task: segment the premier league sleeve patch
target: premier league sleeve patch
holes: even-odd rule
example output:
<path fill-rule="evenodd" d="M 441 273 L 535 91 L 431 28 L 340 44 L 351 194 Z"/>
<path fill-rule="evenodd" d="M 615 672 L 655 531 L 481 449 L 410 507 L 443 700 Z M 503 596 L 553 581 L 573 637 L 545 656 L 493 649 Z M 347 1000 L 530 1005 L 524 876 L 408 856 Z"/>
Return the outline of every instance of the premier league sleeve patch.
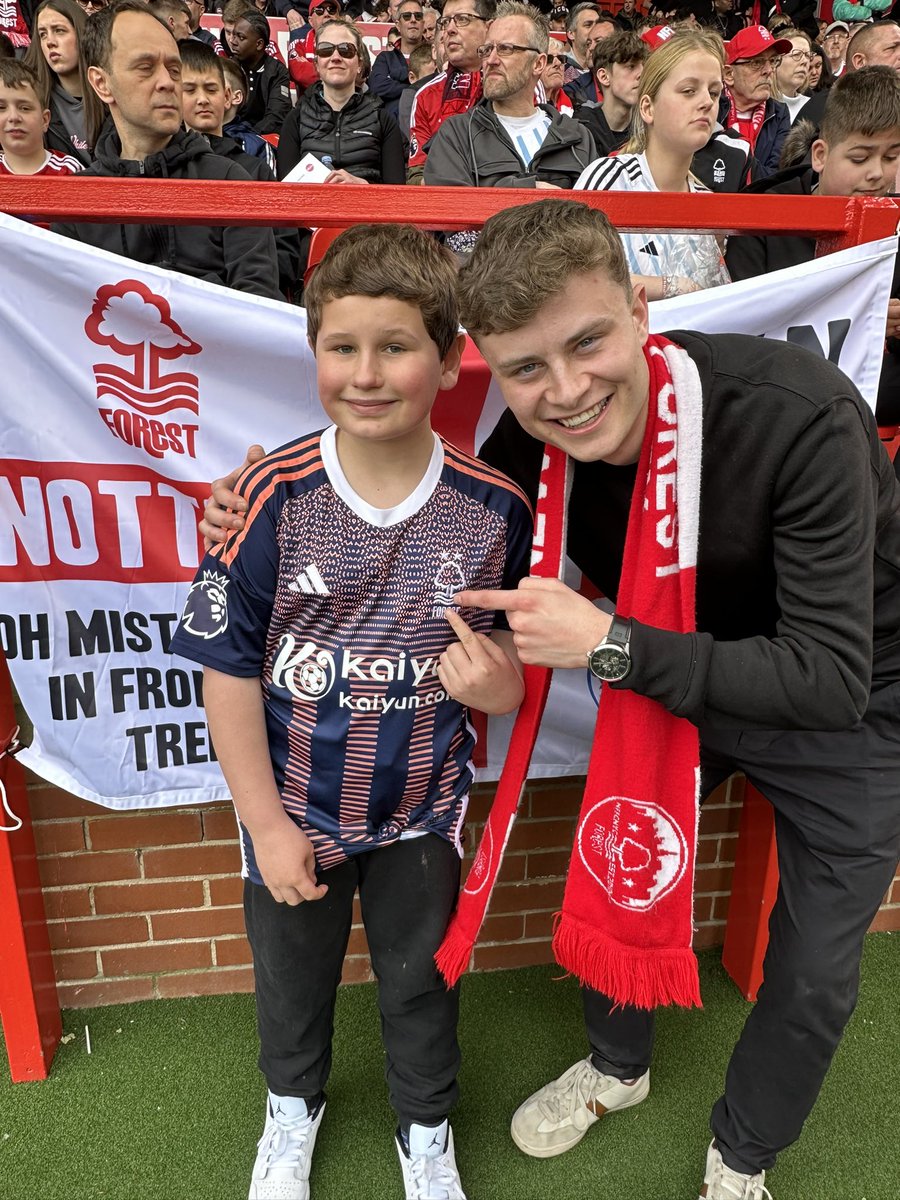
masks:
<path fill-rule="evenodd" d="M 204 570 L 201 576 L 192 585 L 188 595 L 181 621 L 181 628 L 189 634 L 208 640 L 216 637 L 225 631 L 228 625 L 227 592 L 230 582 L 228 576 L 209 570 Z"/>

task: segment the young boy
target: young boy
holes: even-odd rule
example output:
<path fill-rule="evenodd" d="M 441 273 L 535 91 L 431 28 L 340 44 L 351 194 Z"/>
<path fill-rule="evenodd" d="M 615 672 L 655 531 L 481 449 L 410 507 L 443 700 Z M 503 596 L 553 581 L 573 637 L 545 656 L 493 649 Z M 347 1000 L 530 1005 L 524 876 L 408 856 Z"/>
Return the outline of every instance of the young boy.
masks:
<path fill-rule="evenodd" d="M 873 65 L 840 77 L 828 96 L 818 136 L 813 125 L 801 117 L 785 145 L 786 153 L 800 163 L 747 187 L 746 192 L 776 194 L 884 197 L 893 191 L 900 161 L 900 79 L 893 68 Z M 815 239 L 794 235 L 731 237 L 727 245 L 726 264 L 734 282 L 809 261 L 815 257 Z M 880 425 L 900 424 L 900 266 L 896 266 L 888 312 L 887 343 L 875 413 Z"/>
<path fill-rule="evenodd" d="M 0 59 L 0 175 L 67 175 L 79 173 L 83 167 L 74 157 L 45 150 L 44 135 L 49 125 L 50 113 L 46 100 L 40 93 L 40 86 L 34 72 L 20 61 L 13 59 Z"/>
<path fill-rule="evenodd" d="M 182 68 L 183 117 L 186 126 L 204 136 L 215 153 L 239 164 L 253 180 L 275 182 L 276 176 L 263 159 L 246 153 L 238 140 L 223 133 L 224 119 L 232 99 L 226 80 L 222 59 L 207 44 L 191 39 L 180 44 Z M 299 282 L 300 268 L 300 241 L 297 229 L 273 229 L 279 268 L 279 286 L 284 295 L 290 295 Z"/>
<path fill-rule="evenodd" d="M 304 1200 L 331 1060 L 332 1016 L 357 886 L 379 993 L 390 1100 L 398 1116 L 397 1144 L 407 1198 L 463 1198 L 447 1116 L 458 1094 L 457 991 L 446 989 L 432 961 L 456 901 L 473 736 L 466 705 L 497 714 L 517 707 L 524 692 L 510 633 L 487 612 L 468 627 L 451 606 L 462 585 L 513 587 L 527 572 L 532 522 L 525 497 L 501 475 L 442 441 L 431 429 L 430 415 L 437 393 L 456 384 L 461 354 L 451 258 L 430 237 L 410 226 L 360 226 L 342 234 L 327 251 L 307 290 L 308 336 L 316 357 L 319 393 L 332 427 L 289 443 L 246 471 L 239 486 L 245 515 L 241 529 L 204 558 L 172 649 L 204 665 L 204 695 L 210 729 L 239 817 L 244 864 L 246 925 L 254 956 L 262 1068 L 270 1090 L 266 1124 L 253 1173 L 250 1197 Z"/>
<path fill-rule="evenodd" d="M 248 91 L 248 83 L 246 74 L 241 66 L 233 58 L 220 58 L 224 74 L 226 88 L 229 98 L 223 118 L 223 134 L 239 143 L 246 154 L 264 161 L 274 175 L 276 170 L 276 159 L 273 145 L 255 132 L 249 124 L 240 117 Z"/>

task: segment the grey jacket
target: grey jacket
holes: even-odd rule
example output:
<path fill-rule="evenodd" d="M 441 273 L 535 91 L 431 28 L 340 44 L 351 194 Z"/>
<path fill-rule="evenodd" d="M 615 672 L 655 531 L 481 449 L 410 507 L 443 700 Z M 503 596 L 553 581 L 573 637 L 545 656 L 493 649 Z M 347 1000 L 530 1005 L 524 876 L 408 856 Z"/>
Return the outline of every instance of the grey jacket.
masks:
<path fill-rule="evenodd" d="M 572 119 L 561 114 L 550 104 L 540 106 L 550 117 L 551 123 L 544 140 L 531 162 L 525 168 L 508 135 L 494 112 L 492 102 L 483 98 L 469 112 L 449 117 L 441 125 L 429 145 L 424 175 L 425 185 L 531 188 L 539 181 L 571 189 L 584 168 L 596 157 L 594 142 L 589 131 Z"/>

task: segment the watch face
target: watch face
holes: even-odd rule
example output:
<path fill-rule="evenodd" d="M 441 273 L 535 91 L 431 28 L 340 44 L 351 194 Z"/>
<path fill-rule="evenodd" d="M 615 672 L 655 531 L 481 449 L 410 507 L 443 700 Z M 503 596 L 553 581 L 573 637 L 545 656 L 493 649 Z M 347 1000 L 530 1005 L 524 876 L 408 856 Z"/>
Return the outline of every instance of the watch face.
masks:
<path fill-rule="evenodd" d="M 592 673 L 601 680 L 611 682 L 617 681 L 625 677 L 630 667 L 630 657 L 622 648 L 611 645 L 597 647 L 589 657 L 589 667 Z"/>

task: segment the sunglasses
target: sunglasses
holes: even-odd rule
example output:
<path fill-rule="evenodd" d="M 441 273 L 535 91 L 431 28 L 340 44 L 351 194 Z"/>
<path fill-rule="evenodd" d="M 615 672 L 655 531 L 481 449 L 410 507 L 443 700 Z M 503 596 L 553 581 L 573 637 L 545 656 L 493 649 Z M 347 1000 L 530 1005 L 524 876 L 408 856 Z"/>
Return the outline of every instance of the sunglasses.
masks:
<path fill-rule="evenodd" d="M 332 0 L 326 0 L 326 2 L 318 5 L 314 11 L 332 16 L 336 15 L 341 11 L 339 5 L 332 2 Z"/>
<path fill-rule="evenodd" d="M 424 13 L 421 11 L 413 11 L 399 14 L 398 20 L 406 22 L 413 21 L 422 21 L 424 17 Z"/>
<path fill-rule="evenodd" d="M 566 66 L 566 56 L 563 54 L 547 54 L 548 63 L 553 63 L 562 66 Z"/>
<path fill-rule="evenodd" d="M 316 57 L 321 58 L 331 58 L 336 50 L 341 58 L 348 60 L 358 57 L 358 49 L 354 43 L 350 42 L 344 42 L 336 44 L 326 42 L 318 45 L 315 51 Z"/>

